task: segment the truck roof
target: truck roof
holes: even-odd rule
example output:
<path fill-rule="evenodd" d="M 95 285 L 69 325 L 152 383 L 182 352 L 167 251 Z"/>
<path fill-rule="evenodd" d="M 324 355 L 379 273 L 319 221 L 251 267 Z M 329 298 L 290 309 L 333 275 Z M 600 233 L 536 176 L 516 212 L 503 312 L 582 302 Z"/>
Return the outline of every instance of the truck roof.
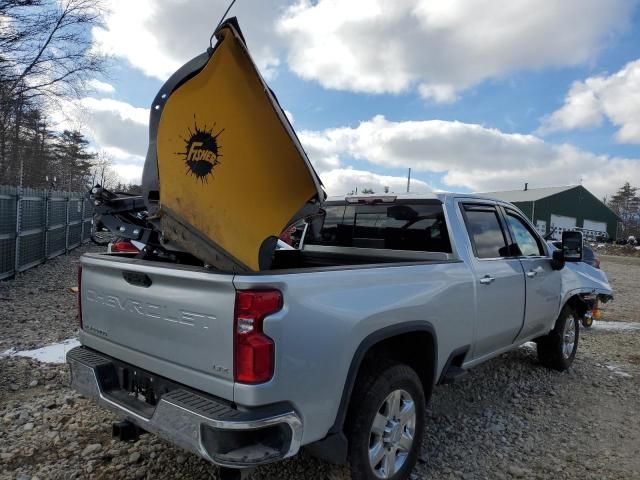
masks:
<path fill-rule="evenodd" d="M 508 203 L 503 200 L 481 193 L 466 193 L 444 192 L 409 193 L 394 193 L 389 193 L 343 195 L 337 196 L 328 196 L 325 202 L 343 202 L 348 198 L 358 199 L 377 198 L 383 198 L 387 197 L 394 200 L 439 200 L 444 203 L 449 198 L 475 198 L 491 200 L 500 203 Z"/>

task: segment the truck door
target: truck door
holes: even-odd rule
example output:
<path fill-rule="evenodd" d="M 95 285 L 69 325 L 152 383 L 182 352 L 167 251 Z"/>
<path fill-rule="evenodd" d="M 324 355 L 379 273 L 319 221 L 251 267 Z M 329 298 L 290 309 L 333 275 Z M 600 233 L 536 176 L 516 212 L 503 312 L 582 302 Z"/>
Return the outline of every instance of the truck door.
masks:
<path fill-rule="evenodd" d="M 526 308 L 524 325 L 517 338 L 525 338 L 537 333 L 546 333 L 554 324 L 559 308 L 561 289 L 561 275 L 559 271 L 553 270 L 546 246 L 535 230 L 523 217 L 519 212 L 505 206 L 503 210 L 509 233 L 512 254 L 518 258 L 525 272 Z"/>
<path fill-rule="evenodd" d="M 472 355 L 474 359 L 480 358 L 512 343 L 521 330 L 524 321 L 525 287 L 523 268 L 518 258 L 510 257 L 506 227 L 496 205 L 476 203 L 462 203 L 462 210 L 471 246 L 470 258 L 477 285 L 477 316 L 475 342 Z"/>

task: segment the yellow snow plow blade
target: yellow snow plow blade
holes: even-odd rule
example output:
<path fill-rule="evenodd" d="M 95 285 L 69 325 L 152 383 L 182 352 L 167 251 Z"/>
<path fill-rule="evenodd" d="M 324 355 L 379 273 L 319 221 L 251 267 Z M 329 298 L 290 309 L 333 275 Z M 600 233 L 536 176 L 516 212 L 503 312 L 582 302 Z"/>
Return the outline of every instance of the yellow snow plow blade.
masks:
<path fill-rule="evenodd" d="M 317 205 L 324 195 L 319 181 L 285 115 L 254 65 L 236 24 L 225 22 L 216 33 L 218 41 L 203 68 L 171 92 L 163 106 L 158 126 L 156 142 L 159 186 L 159 216 L 163 237 L 218 268 L 240 271 L 256 271 L 268 267 L 278 235 L 310 202 Z"/>

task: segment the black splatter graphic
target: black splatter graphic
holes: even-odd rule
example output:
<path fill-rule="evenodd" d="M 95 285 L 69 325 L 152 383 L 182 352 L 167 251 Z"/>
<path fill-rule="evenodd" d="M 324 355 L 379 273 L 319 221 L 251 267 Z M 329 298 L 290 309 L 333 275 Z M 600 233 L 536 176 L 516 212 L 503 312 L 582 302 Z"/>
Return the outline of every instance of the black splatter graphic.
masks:
<path fill-rule="evenodd" d="M 221 152 L 221 147 L 218 141 L 218 136 L 225 130 L 223 129 L 214 134 L 215 123 L 210 129 L 205 125 L 201 129 L 197 124 L 196 119 L 194 114 L 194 133 L 188 128 L 188 138 L 183 138 L 185 145 L 185 152 L 175 152 L 184 157 L 186 168 L 186 173 L 192 175 L 198 179 L 203 183 L 207 183 L 208 177 L 213 175 L 214 168 L 220 164 Z"/>

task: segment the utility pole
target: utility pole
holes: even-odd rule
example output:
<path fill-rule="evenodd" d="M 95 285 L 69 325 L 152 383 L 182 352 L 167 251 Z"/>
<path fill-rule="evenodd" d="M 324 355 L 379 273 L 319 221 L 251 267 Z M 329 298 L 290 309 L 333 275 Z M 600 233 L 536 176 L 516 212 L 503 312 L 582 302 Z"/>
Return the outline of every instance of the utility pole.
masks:
<path fill-rule="evenodd" d="M 410 191 L 411 172 L 411 168 L 408 168 L 407 186 L 407 193 L 411 192 Z"/>

